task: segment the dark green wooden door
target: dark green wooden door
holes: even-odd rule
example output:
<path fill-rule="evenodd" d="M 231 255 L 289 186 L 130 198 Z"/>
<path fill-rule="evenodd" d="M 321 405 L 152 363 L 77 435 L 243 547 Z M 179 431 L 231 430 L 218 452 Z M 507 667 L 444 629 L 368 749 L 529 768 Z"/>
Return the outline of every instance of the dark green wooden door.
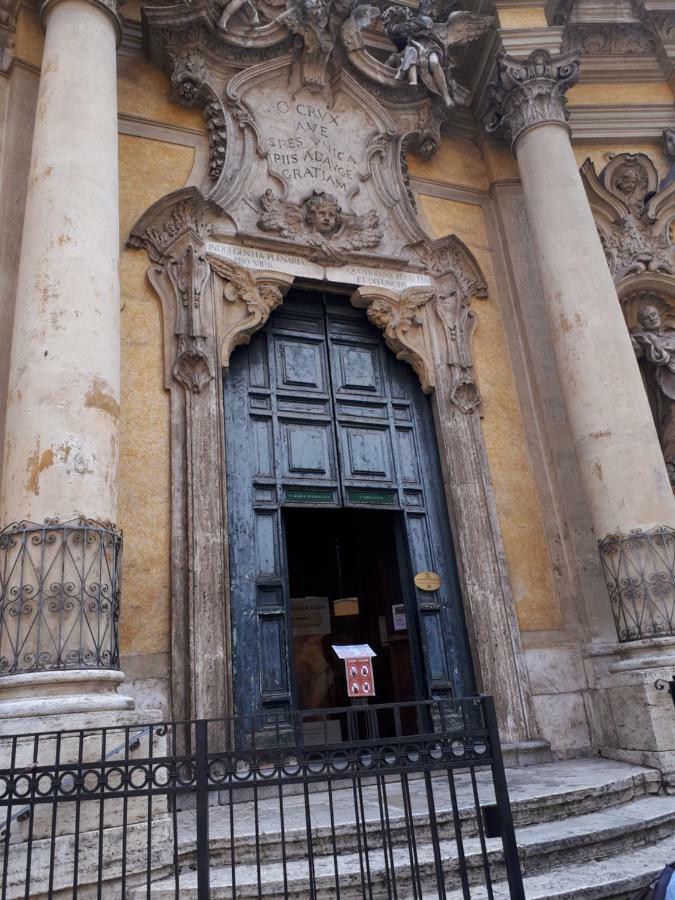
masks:
<path fill-rule="evenodd" d="M 362 507 L 398 510 L 400 567 L 416 642 L 418 692 L 422 697 L 461 695 L 471 691 L 472 680 L 459 590 L 430 406 L 411 368 L 395 359 L 365 315 L 339 296 L 295 291 L 246 348 L 235 351 L 224 384 L 235 705 L 237 712 L 283 714 L 293 706 L 286 564 L 281 507 L 286 506 Z M 435 592 L 418 591 L 412 580 L 415 572 L 434 571 L 441 575 L 441 588 Z"/>

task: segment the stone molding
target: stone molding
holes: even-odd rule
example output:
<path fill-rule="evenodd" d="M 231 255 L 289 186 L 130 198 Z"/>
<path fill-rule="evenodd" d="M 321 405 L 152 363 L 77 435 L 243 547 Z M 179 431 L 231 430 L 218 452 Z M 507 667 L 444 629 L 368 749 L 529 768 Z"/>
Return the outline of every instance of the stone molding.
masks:
<path fill-rule="evenodd" d="M 526 60 L 519 60 L 501 53 L 497 59 L 498 78 L 488 86 L 491 107 L 483 121 L 489 134 L 500 130 L 510 139 L 514 149 L 519 138 L 528 130 L 546 124 L 561 124 L 568 129 L 565 91 L 577 82 L 580 74 L 578 50 L 552 57 L 549 50 L 534 50 Z"/>
<path fill-rule="evenodd" d="M 569 106 L 568 111 L 573 140 L 616 140 L 639 141 L 661 137 L 664 129 L 675 125 L 675 107 L 671 104 L 663 104 L 651 106 L 644 106 L 617 104 L 618 105 L 600 107 L 588 105 Z"/>

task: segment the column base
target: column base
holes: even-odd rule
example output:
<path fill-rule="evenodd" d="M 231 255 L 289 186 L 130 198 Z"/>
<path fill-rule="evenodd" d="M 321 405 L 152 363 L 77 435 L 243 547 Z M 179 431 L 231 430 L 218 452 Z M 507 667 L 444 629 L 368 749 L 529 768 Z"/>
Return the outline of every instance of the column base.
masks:
<path fill-rule="evenodd" d="M 675 708 L 670 693 L 656 688 L 655 682 L 660 679 L 668 681 L 673 677 L 675 668 L 675 636 L 637 641 L 619 645 L 616 649 L 618 660 L 610 664 L 603 681 L 617 735 L 617 747 L 602 747 L 602 756 L 656 768 L 662 773 L 664 788 L 670 792 L 675 792 Z"/>
<path fill-rule="evenodd" d="M 45 718 L 45 727 L 31 730 L 54 730 L 60 726 L 54 724 L 54 719 L 72 714 L 115 713 L 134 710 L 135 704 L 131 697 L 116 692 L 125 676 L 120 670 L 69 670 L 28 673 L 0 677 L 0 733 L 27 733 L 28 720 Z"/>

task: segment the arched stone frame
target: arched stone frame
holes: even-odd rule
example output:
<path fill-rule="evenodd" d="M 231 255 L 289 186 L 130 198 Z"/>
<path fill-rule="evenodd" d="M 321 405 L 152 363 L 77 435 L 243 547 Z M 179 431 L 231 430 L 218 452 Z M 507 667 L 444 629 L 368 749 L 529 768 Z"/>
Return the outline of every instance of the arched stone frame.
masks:
<path fill-rule="evenodd" d="M 197 717 L 219 716 L 232 711 L 225 455 L 221 372 L 226 370 L 231 352 L 264 325 L 296 278 L 288 272 L 250 269 L 212 252 L 210 239 L 224 218 L 221 209 L 192 187 L 169 195 L 149 209 L 134 227 L 129 244 L 146 249 L 152 261 L 147 275 L 161 301 L 164 333 L 165 385 L 170 394 L 172 495 L 172 703 L 174 716 Z M 354 284 L 351 304 L 365 309 L 370 321 L 380 328 L 391 351 L 414 367 L 424 391 L 431 394 L 439 450 L 472 652 L 480 687 L 495 696 L 504 743 L 519 746 L 537 740 L 536 725 L 479 417 L 480 398 L 472 366 L 471 337 L 477 320 L 472 304 L 487 296 L 484 281 L 472 254 L 453 236 L 434 241 L 424 236 L 419 249 L 422 265 L 418 280 L 428 282 L 399 289 Z"/>

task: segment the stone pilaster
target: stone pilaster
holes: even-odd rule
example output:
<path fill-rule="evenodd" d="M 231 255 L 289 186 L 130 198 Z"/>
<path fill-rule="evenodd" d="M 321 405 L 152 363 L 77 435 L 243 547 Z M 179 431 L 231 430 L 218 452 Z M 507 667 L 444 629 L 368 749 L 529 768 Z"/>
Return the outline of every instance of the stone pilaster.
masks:
<path fill-rule="evenodd" d="M 116 640 L 120 536 L 116 529 L 120 364 L 119 246 L 116 49 L 120 28 L 114 4 L 92 0 L 47 0 L 40 11 L 46 32 L 37 105 L 17 289 L 8 392 L 0 521 L 6 528 L 0 534 L 0 698 L 14 710 L 18 699 L 24 709 L 58 708 L 60 700 L 71 710 L 77 692 L 87 694 L 87 709 L 130 707 L 131 701 L 113 692 L 123 675 L 117 670 Z"/>
<path fill-rule="evenodd" d="M 490 87 L 492 107 L 485 123 L 488 131 L 502 130 L 511 141 L 518 163 L 535 252 L 543 287 L 543 300 L 549 321 L 560 384 L 576 454 L 581 480 L 590 508 L 593 528 L 606 556 L 606 537 L 630 536 L 637 528 L 646 533 L 660 526 L 675 527 L 675 502 L 646 396 L 621 309 L 570 142 L 565 109 L 565 92 L 579 77 L 578 53 L 572 52 L 555 57 L 545 50 L 536 50 L 525 61 L 502 55 L 497 59 L 498 78 Z M 632 657 L 629 681 L 610 677 L 607 687 L 612 707 L 626 719 L 626 710 L 663 699 L 652 695 L 655 675 L 652 665 L 664 648 L 658 645 L 639 678 L 640 661 Z M 665 771 L 673 768 L 670 756 L 675 748 L 675 718 L 657 734 L 646 727 L 640 740 Z M 639 728 L 626 727 L 619 737 L 621 747 L 634 747 Z M 644 556 L 645 566 L 656 565 L 656 556 Z M 672 570 L 666 589 L 675 595 Z M 644 571 L 647 580 L 657 572 Z M 615 589 L 608 574 L 608 590 Z"/>

